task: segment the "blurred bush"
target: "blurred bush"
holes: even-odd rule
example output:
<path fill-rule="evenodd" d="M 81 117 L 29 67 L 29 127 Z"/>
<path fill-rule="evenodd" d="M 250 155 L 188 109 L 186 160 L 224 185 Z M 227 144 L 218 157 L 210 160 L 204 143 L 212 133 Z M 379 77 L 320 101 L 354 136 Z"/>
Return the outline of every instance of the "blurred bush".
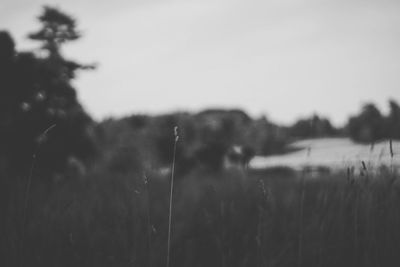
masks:
<path fill-rule="evenodd" d="M 400 108 L 395 100 L 390 100 L 389 103 L 390 110 L 387 116 L 383 115 L 380 111 L 375 105 L 371 103 L 365 104 L 359 114 L 351 117 L 348 121 L 346 126 L 346 130 L 349 136 L 354 140 L 359 142 L 368 143 L 372 143 L 384 139 L 400 139 Z"/>

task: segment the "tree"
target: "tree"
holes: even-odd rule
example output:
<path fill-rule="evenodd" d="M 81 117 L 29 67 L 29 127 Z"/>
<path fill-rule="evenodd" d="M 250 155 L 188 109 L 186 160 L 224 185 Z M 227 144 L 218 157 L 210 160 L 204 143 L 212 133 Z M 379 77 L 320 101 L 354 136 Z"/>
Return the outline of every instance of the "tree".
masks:
<path fill-rule="evenodd" d="M 383 116 L 377 107 L 373 103 L 369 103 L 364 105 L 362 110 L 360 114 L 356 116 L 351 117 L 348 122 L 347 127 L 350 137 L 356 141 L 368 143 L 370 142 L 374 142 L 385 137 L 384 130 L 385 132 L 385 120 Z"/>
<path fill-rule="evenodd" d="M 338 132 L 332 125 L 328 119 L 319 117 L 318 115 L 313 115 L 312 117 L 304 119 L 298 121 L 292 126 L 289 129 L 291 136 L 297 138 L 314 138 L 330 136 L 334 136 Z"/>
<path fill-rule="evenodd" d="M 13 58 L 14 58 L 15 52 L 15 45 L 14 41 L 9 33 L 5 31 L 0 31 L 0 62 L 1 66 L 3 66 L 8 63 L 8 65 Z"/>
<path fill-rule="evenodd" d="M 1 136 L 3 140 L 7 140 L 4 152 L 8 160 L 8 165 L 15 172 L 25 172 L 31 158 L 43 140 L 40 136 L 43 131 L 50 126 L 55 124 L 56 126 L 46 137 L 45 145 L 41 145 L 40 152 L 37 163 L 37 171 L 47 176 L 55 172 L 62 172 L 69 157 L 75 157 L 87 160 L 94 152 L 94 144 L 91 129 L 93 122 L 78 101 L 76 91 L 71 83 L 79 69 L 85 69 L 89 67 L 76 62 L 65 59 L 62 55 L 62 44 L 79 39 L 80 35 L 76 29 L 76 24 L 74 19 L 55 8 L 45 6 L 39 19 L 43 27 L 38 31 L 29 35 L 31 39 L 42 42 L 41 49 L 46 52 L 39 56 L 32 53 L 17 53 L 12 51 L 14 46 L 8 37 L 4 33 L 0 34 L 0 56 L 9 58 L 6 68 L 9 72 L 7 80 L 2 82 L 4 86 L 0 87 L 2 99 L 0 103 L 1 107 L 0 115 L 7 123 L 6 129 Z"/>
<path fill-rule="evenodd" d="M 11 82 L 13 70 L 13 65 L 15 58 L 15 44 L 12 38 L 8 32 L 2 31 L 0 33 L 0 133 L 4 131 L 7 126 L 7 122 L 10 114 L 8 113 L 10 109 L 10 105 L 9 98 L 12 93 Z M 0 138 L 0 142 L 4 142 L 4 138 Z"/>
<path fill-rule="evenodd" d="M 42 49 L 48 51 L 50 56 L 58 56 L 60 52 L 60 46 L 65 43 L 71 41 L 77 40 L 81 36 L 76 27 L 76 23 L 74 19 L 70 16 L 53 7 L 44 6 L 43 14 L 38 17 L 39 20 L 42 24 L 42 28 L 37 31 L 37 32 L 29 34 L 29 38 L 43 42 Z"/>
<path fill-rule="evenodd" d="M 400 139 L 400 106 L 393 100 L 389 100 L 390 112 L 387 119 L 387 137 L 394 139 Z"/>

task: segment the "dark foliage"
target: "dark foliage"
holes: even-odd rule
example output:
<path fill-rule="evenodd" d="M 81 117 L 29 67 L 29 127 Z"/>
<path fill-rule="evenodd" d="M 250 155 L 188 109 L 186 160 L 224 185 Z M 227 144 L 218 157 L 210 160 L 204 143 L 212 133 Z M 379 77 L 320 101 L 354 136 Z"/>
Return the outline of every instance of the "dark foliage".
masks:
<path fill-rule="evenodd" d="M 346 127 L 347 131 L 351 138 L 357 141 L 366 143 L 370 143 L 378 141 L 382 139 L 400 139 L 400 109 L 398 105 L 393 99 L 389 101 L 390 110 L 389 114 L 385 117 L 373 103 L 365 104 L 359 114 L 350 118 Z"/>
<path fill-rule="evenodd" d="M 301 119 L 294 124 L 294 125 L 289 128 L 290 135 L 296 138 L 310 138 L 329 137 L 334 136 L 338 134 L 338 130 L 333 127 L 329 120 L 324 118 L 321 118 L 317 115 L 315 115 L 310 118 L 305 119 Z"/>
<path fill-rule="evenodd" d="M 256 154 L 267 154 L 280 153 L 284 151 L 289 139 L 285 136 L 285 129 L 274 124 L 263 118 L 257 120 L 251 119 L 244 111 L 232 110 L 207 110 L 196 114 L 184 113 L 177 113 L 158 116 L 151 116 L 135 115 L 118 120 L 114 119 L 106 120 L 98 125 L 100 147 L 104 148 L 104 157 L 108 157 L 117 146 L 124 146 L 136 154 L 135 158 L 141 159 L 142 167 L 149 169 L 170 167 L 173 150 L 173 128 L 178 125 L 180 138 L 177 149 L 177 163 L 178 172 L 187 172 L 198 166 L 215 171 L 221 170 L 225 159 L 229 158 L 229 152 L 234 147 L 238 147 L 242 152 L 243 159 L 236 161 L 237 165 L 244 165 Z"/>
<path fill-rule="evenodd" d="M 44 177 L 48 177 L 54 173 L 64 171 L 68 157 L 86 159 L 95 152 L 91 134 L 92 121 L 82 108 L 77 98 L 76 91 L 71 82 L 79 68 L 85 68 L 81 64 L 67 60 L 61 55 L 61 44 L 77 39 L 79 35 L 75 29 L 75 22 L 69 16 L 54 8 L 45 7 L 43 13 L 39 18 L 43 26 L 38 33 L 31 34 L 30 37 L 41 42 L 44 54 L 39 56 L 29 52 L 20 53 L 14 50 L 14 42 L 8 33 L 4 32 L 0 33 L 0 72 L 0 115 L 1 129 L 0 136 L 2 151 L 2 156 L 7 162 L 6 164 L 11 175 L 26 175 L 30 163 L 34 154 L 41 154 L 37 159 L 36 172 Z M 43 132 L 52 125 L 57 125 L 44 136 Z"/>
<path fill-rule="evenodd" d="M 37 32 L 29 34 L 29 38 L 43 42 L 42 48 L 47 51 L 48 51 L 51 56 L 55 56 L 60 53 L 60 47 L 63 43 L 76 40 L 80 37 L 80 33 L 76 29 L 76 23 L 74 19 L 70 16 L 62 12 L 56 8 L 48 6 L 44 6 L 43 12 L 38 18 L 42 25 L 42 28 L 37 31 Z"/>

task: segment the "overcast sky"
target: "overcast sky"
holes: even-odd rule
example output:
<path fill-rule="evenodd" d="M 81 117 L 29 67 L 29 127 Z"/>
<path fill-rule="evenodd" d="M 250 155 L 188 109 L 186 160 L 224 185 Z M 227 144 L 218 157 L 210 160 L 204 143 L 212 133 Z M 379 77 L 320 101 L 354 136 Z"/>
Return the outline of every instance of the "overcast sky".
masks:
<path fill-rule="evenodd" d="M 400 102 L 400 1 L 394 0 L 117 0 L 110 1 L 90 0 L 0 0 L 0 28 L 9 30 L 16 40 L 18 49 L 26 49 L 39 46 L 25 37 L 28 32 L 38 29 L 39 25 L 35 19 L 40 12 L 43 4 L 55 5 L 75 17 L 84 35 L 82 39 L 64 48 L 66 56 L 85 62 L 99 62 L 99 70 L 80 74 L 76 82 L 80 99 L 90 114 L 99 119 L 112 115 L 119 116 L 134 113 L 157 113 L 180 110 L 196 111 L 210 107 L 241 108 L 255 116 L 265 115 L 276 122 L 289 123 L 300 117 L 317 112 L 330 118 L 337 124 L 343 123 L 349 114 L 355 113 L 363 102 L 373 101 L 385 111 L 387 99 L 393 98 Z"/>

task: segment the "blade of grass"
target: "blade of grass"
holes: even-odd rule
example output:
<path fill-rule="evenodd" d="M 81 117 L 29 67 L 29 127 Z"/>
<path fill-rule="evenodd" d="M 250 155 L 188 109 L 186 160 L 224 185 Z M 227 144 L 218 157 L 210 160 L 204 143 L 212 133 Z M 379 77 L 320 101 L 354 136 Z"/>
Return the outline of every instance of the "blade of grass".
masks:
<path fill-rule="evenodd" d="M 29 171 L 26 189 L 25 192 L 24 204 L 23 209 L 22 219 L 21 234 L 19 250 L 18 256 L 19 254 L 19 266 L 22 266 L 22 256 L 24 248 L 25 230 L 26 223 L 27 219 L 27 215 L 28 203 L 33 174 L 35 166 L 37 155 L 39 151 L 39 149 L 45 138 L 48 132 L 54 128 L 57 125 L 53 124 L 44 131 L 39 136 L 39 142 L 33 154 L 32 155 L 32 159 Z"/>
<path fill-rule="evenodd" d="M 176 125 L 174 128 L 174 142 L 173 157 L 171 175 L 170 189 L 169 204 L 169 209 L 168 230 L 167 251 L 167 259 L 166 266 L 169 267 L 170 265 L 170 258 L 171 238 L 171 234 L 172 214 L 173 195 L 174 183 L 175 163 L 176 159 L 176 153 L 177 143 L 179 139 L 178 131 L 178 127 Z"/>

